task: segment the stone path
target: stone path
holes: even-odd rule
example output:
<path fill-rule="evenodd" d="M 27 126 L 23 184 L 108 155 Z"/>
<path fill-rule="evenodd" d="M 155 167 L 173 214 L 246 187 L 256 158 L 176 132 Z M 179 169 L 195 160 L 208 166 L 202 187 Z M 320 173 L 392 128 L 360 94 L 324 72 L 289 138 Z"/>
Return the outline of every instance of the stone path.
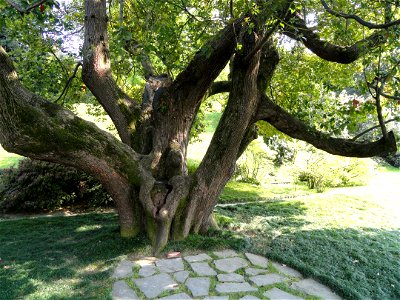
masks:
<path fill-rule="evenodd" d="M 170 299 L 174 300 L 187 299 L 221 300 L 238 299 L 244 300 L 261 299 L 305 299 L 311 296 L 318 297 L 322 299 L 341 299 L 327 287 L 310 278 L 305 278 L 296 270 L 269 260 L 264 257 L 249 253 L 242 254 L 231 250 L 219 251 L 168 259 L 158 259 L 154 257 L 146 257 L 133 261 L 126 260 L 120 263 L 112 276 L 115 281 L 113 286 L 112 295 L 113 300 L 148 299 Z"/>

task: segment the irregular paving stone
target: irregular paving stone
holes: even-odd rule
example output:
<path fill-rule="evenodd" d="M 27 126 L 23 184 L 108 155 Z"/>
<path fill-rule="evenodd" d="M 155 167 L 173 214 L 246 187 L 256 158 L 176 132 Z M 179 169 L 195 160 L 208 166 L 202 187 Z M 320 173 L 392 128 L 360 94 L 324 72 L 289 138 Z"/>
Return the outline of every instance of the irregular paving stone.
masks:
<path fill-rule="evenodd" d="M 247 258 L 253 265 L 265 268 L 268 267 L 268 259 L 264 257 L 250 253 L 245 253 L 245 255 Z"/>
<path fill-rule="evenodd" d="M 112 295 L 112 299 L 115 300 L 139 300 L 139 298 L 135 292 L 131 289 L 125 281 L 118 281 L 113 284 Z"/>
<path fill-rule="evenodd" d="M 155 257 L 145 257 L 141 259 L 135 261 L 134 264 L 141 267 L 150 265 L 154 265 L 157 260 L 157 258 Z"/>
<path fill-rule="evenodd" d="M 239 255 L 234 251 L 232 250 L 227 249 L 229 250 L 217 251 L 213 252 L 214 255 L 220 258 L 222 258 L 235 257 Z"/>
<path fill-rule="evenodd" d="M 260 300 L 258 297 L 250 295 L 247 295 L 243 297 L 238 300 Z"/>
<path fill-rule="evenodd" d="M 207 262 L 201 262 L 197 263 L 190 263 L 190 265 L 194 272 L 201 276 L 212 276 L 217 275 L 216 271 L 209 266 Z"/>
<path fill-rule="evenodd" d="M 280 289 L 275 287 L 275 288 L 272 289 L 267 291 L 263 294 L 265 296 L 272 300 L 304 300 L 304 299 L 293 295 L 284 291 L 280 290 Z"/>
<path fill-rule="evenodd" d="M 161 300 L 186 300 L 193 299 L 190 296 L 185 293 L 178 293 L 180 294 L 176 294 L 160 298 L 157 299 Z"/>
<path fill-rule="evenodd" d="M 156 261 L 156 266 L 159 267 L 160 272 L 165 273 L 169 273 L 173 272 L 182 271 L 184 270 L 184 266 L 183 263 L 182 258 L 176 258 L 172 259 L 163 259 Z"/>
<path fill-rule="evenodd" d="M 206 297 L 202 300 L 229 300 L 229 296 L 208 296 L 210 297 Z"/>
<path fill-rule="evenodd" d="M 253 287 L 247 282 L 242 282 L 244 283 L 220 283 L 216 285 L 216 291 L 219 293 L 236 293 L 240 292 L 257 291 L 257 289 Z"/>
<path fill-rule="evenodd" d="M 246 274 L 251 275 L 258 275 L 264 273 L 265 273 L 269 270 L 264 269 L 252 268 L 246 268 L 245 271 Z"/>
<path fill-rule="evenodd" d="M 272 265 L 280 272 L 286 275 L 294 277 L 298 277 L 298 278 L 302 277 L 301 273 L 289 267 L 288 266 L 273 262 Z"/>
<path fill-rule="evenodd" d="M 191 262 L 198 262 L 207 260 L 211 260 L 212 258 L 208 255 L 204 253 L 203 253 L 196 255 L 192 256 L 188 256 L 184 257 L 185 260 L 190 263 Z"/>
<path fill-rule="evenodd" d="M 133 262 L 125 260 L 120 263 L 115 270 L 111 278 L 118 279 L 129 277 L 133 275 L 133 271 L 132 268 L 134 264 Z"/>
<path fill-rule="evenodd" d="M 343 299 L 334 293 L 327 287 L 323 285 L 312 279 L 304 279 L 297 282 L 295 282 L 289 287 L 296 289 L 297 289 L 307 294 L 317 296 L 326 299 L 334 300 L 339 299 Z"/>
<path fill-rule="evenodd" d="M 234 273 L 231 273 L 227 274 L 218 274 L 217 277 L 219 281 L 224 282 L 241 282 L 245 281 L 243 276 L 239 274 Z"/>
<path fill-rule="evenodd" d="M 187 278 L 188 278 L 189 274 L 189 272 L 187 271 L 181 271 L 177 272 L 173 274 L 175 279 L 177 279 L 175 280 L 181 283 L 184 283 Z"/>
<path fill-rule="evenodd" d="M 220 270 L 228 273 L 232 273 L 241 268 L 248 266 L 248 262 L 245 260 L 239 257 L 235 257 L 233 258 L 228 258 L 216 260 L 214 261 L 216 268 Z"/>
<path fill-rule="evenodd" d="M 210 278 L 206 277 L 199 277 L 195 278 L 190 278 L 186 281 L 186 285 L 187 287 L 191 292 L 194 297 L 204 296 L 208 295 L 210 286 Z"/>
<path fill-rule="evenodd" d="M 156 275 L 152 276 L 133 280 L 140 290 L 144 293 L 147 298 L 151 298 L 156 297 L 164 291 L 167 290 L 174 290 L 178 286 L 168 274 L 164 273 Z"/>
<path fill-rule="evenodd" d="M 142 277 L 146 277 L 154 275 L 157 271 L 157 268 L 155 266 L 151 265 L 145 265 L 139 270 L 138 275 Z"/>
<path fill-rule="evenodd" d="M 283 276 L 278 274 L 272 273 L 273 274 L 259 275 L 248 278 L 258 286 L 264 286 L 282 282 L 288 279 Z"/>

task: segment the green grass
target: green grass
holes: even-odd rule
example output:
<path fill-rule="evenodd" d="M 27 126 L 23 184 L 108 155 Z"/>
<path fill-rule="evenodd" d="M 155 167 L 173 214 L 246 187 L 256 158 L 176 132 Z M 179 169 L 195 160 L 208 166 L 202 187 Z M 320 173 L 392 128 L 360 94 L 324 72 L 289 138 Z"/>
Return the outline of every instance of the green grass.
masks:
<path fill-rule="evenodd" d="M 281 199 L 290 198 L 302 195 L 308 195 L 315 194 L 317 191 L 308 189 L 305 185 L 296 184 L 292 183 L 288 184 L 271 184 L 260 186 L 249 184 L 247 183 L 231 181 L 225 187 L 220 197 L 219 203 L 246 202 L 252 202 L 260 200 L 274 200 Z"/>
<path fill-rule="evenodd" d="M 149 251 L 149 247 L 143 238 L 128 240 L 121 239 L 118 235 L 117 218 L 115 214 L 98 214 L 64 217 L 48 217 L 0 221 L 0 257 L 3 261 L 0 265 L 0 299 L 17 299 L 23 297 L 27 299 L 109 299 L 112 282 L 110 278 L 112 270 L 123 256 L 128 254 Z"/>
<path fill-rule="evenodd" d="M 127 240 L 119 237 L 118 223 L 116 213 L 91 213 L 89 214 L 65 217 L 45 217 L 14 219 L 0 219 L 0 299 L 102 299 L 111 299 L 111 290 L 113 282 L 111 275 L 117 264 L 124 258 L 134 256 L 151 255 L 151 248 L 147 239 L 143 237 Z M 232 232 L 211 232 L 207 235 L 192 235 L 187 240 L 180 242 L 171 242 L 166 250 L 176 250 L 186 252 L 212 250 L 227 248 L 242 250 L 248 246 L 247 242 L 241 237 Z"/>
<path fill-rule="evenodd" d="M 224 219 L 223 228 L 218 231 L 211 231 L 205 235 L 192 235 L 184 241 L 169 243 L 165 251 L 179 251 L 186 253 L 227 248 L 243 251 L 252 251 L 266 256 L 300 270 L 304 275 L 313 277 L 329 286 L 347 299 L 400 299 L 400 222 L 398 215 L 400 204 L 378 190 L 374 192 L 366 188 L 349 188 L 292 200 L 249 204 L 232 207 L 217 207 L 216 212 L 219 220 Z M 93 213 L 68 217 L 48 217 L 0 220 L 0 256 L 3 261 L 0 265 L 0 299 L 24 298 L 29 299 L 77 299 L 82 298 L 109 299 L 112 285 L 111 274 L 117 263 L 128 255 L 149 255 L 151 250 L 147 240 L 143 237 L 127 240 L 119 239 L 116 214 Z"/>
<path fill-rule="evenodd" d="M 11 156 L 7 157 L 0 157 L 0 169 L 8 168 L 17 166 L 17 165 L 21 158 L 16 156 Z"/>
<path fill-rule="evenodd" d="M 296 268 L 306 275 L 311 276 L 326 284 L 348 299 L 400 299 L 400 224 L 398 213 L 400 209 L 400 204 L 369 193 L 356 196 L 328 193 L 302 199 L 282 202 L 255 204 L 232 207 L 220 207 L 216 210 L 220 218 L 225 218 L 225 227 L 242 234 L 251 241 L 251 250 Z"/>
<path fill-rule="evenodd" d="M 209 144 L 211 140 L 222 113 L 218 112 L 211 112 L 205 114 L 205 118 L 206 126 L 204 132 L 199 135 L 200 141 L 189 144 L 188 151 L 188 158 L 195 161 L 199 164 L 206 152 Z"/>
<path fill-rule="evenodd" d="M 21 158 L 22 157 L 15 154 L 6 152 L 0 145 L 0 169 L 12 167 L 16 166 Z"/>

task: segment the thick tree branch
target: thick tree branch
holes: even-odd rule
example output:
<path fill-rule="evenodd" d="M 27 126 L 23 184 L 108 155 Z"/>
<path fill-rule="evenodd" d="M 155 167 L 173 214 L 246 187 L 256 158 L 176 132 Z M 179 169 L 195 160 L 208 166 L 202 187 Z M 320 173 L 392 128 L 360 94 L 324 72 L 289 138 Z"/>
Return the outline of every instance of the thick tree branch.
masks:
<path fill-rule="evenodd" d="M 307 142 L 320 149 L 332 154 L 353 157 L 370 157 L 390 153 L 396 151 L 396 141 L 393 132 L 389 132 L 387 138 L 382 138 L 378 141 L 367 143 L 359 143 L 346 139 L 330 137 L 323 133 L 314 130 L 308 127 L 298 119 L 294 117 L 263 95 L 262 98 L 262 103 L 259 109 L 256 120 L 262 120 L 266 121 L 272 125 L 277 129 L 293 138 L 299 139 Z"/>
<path fill-rule="evenodd" d="M 296 14 L 291 20 L 289 25 L 286 26 L 284 30 L 284 34 L 291 38 L 302 42 L 307 48 L 320 57 L 325 60 L 344 64 L 348 64 L 353 62 L 364 55 L 372 49 L 385 43 L 387 39 L 387 31 L 384 30 L 376 32 L 366 38 L 356 42 L 352 45 L 348 46 L 341 46 L 333 44 L 320 38 L 319 34 L 307 27 L 305 21 Z"/>
<path fill-rule="evenodd" d="M 352 19 L 364 26 L 371 29 L 385 29 L 393 26 L 400 25 L 400 19 L 398 20 L 387 22 L 383 24 L 377 24 L 366 21 L 360 17 L 354 14 L 348 14 L 341 12 L 336 11 L 329 7 L 325 0 L 320 0 L 325 10 L 334 16 L 346 19 Z"/>
<path fill-rule="evenodd" d="M 207 95 L 209 97 L 213 95 L 221 93 L 230 92 L 232 85 L 231 81 L 219 81 L 212 83 L 212 84 Z"/>
<path fill-rule="evenodd" d="M 20 83 L 10 60 L 5 53 L 4 49 L 0 47 L 0 143 L 8 151 L 32 158 L 71 166 L 84 171 L 98 179 L 106 189 L 115 202 L 119 214 L 121 234 L 123 236 L 131 236 L 137 233 L 136 226 L 140 221 L 133 217 L 133 208 L 134 204 L 131 200 L 131 186 L 139 186 L 144 179 L 140 161 L 141 157 L 127 145 L 121 142 L 110 134 L 101 130 L 95 125 L 76 116 L 71 112 L 58 105 L 45 100 L 25 89 Z"/>
<path fill-rule="evenodd" d="M 138 164 L 140 157 L 129 147 L 123 144 L 110 134 L 103 131 L 93 124 L 77 117 L 71 112 L 56 104 L 47 101 L 25 89 L 19 82 L 14 68 L 4 49 L 0 47 L 0 142 L 6 150 L 33 158 L 66 164 L 82 169 L 98 178 L 103 175 L 97 172 L 103 168 L 120 174 L 128 180 L 137 184 L 139 176 Z M 98 165 L 91 163 L 93 160 L 98 161 Z M 132 168 L 126 166 L 127 162 L 131 163 Z"/>
<path fill-rule="evenodd" d="M 243 18 L 239 18 L 232 23 L 228 25 L 207 43 L 195 55 L 189 64 L 177 77 L 171 86 L 171 91 L 179 95 L 178 99 L 190 99 L 190 102 L 184 103 L 190 107 L 195 108 L 200 102 L 202 98 L 212 83 L 225 66 L 233 54 L 236 46 L 236 34 L 239 32 L 242 25 Z"/>
<path fill-rule="evenodd" d="M 106 0 L 97 1 L 93 0 L 87 0 L 85 3 L 85 38 L 83 48 L 83 67 L 82 76 L 85 83 L 109 115 L 114 123 L 122 141 L 128 145 L 132 144 L 133 135 L 136 129 L 136 123 L 140 110 L 139 105 L 120 89 L 113 78 L 109 54 L 108 44 L 107 25 L 108 18 L 106 14 Z"/>

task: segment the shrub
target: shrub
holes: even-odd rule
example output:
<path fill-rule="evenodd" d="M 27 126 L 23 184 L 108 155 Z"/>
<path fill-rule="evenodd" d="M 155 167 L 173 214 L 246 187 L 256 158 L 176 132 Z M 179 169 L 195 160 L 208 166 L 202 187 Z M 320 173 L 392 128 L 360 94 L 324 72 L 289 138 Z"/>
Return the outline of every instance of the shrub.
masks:
<path fill-rule="evenodd" d="M 27 159 L 23 159 L 19 164 L 17 168 L 6 169 L 2 171 L 0 183 L 0 210 L 6 212 L 32 212 L 52 210 L 73 205 L 81 205 L 85 207 L 92 207 L 107 206 L 111 204 L 112 200 L 99 183 L 92 177 L 84 173 L 73 168 L 51 163 L 44 162 Z"/>
<path fill-rule="evenodd" d="M 274 152 L 274 156 L 273 161 L 274 165 L 278 167 L 283 165 L 286 163 L 291 163 L 295 160 L 296 154 L 296 150 L 295 148 L 290 141 L 277 135 L 274 135 L 270 137 L 264 137 L 264 141 L 269 148 L 271 150 Z"/>
<path fill-rule="evenodd" d="M 309 159 L 303 159 L 303 165 L 297 164 L 297 175 L 296 177 L 298 181 L 306 182 L 310 189 L 315 189 L 319 192 L 323 191 L 328 187 L 342 187 L 349 186 L 364 185 L 368 179 L 371 167 L 370 160 L 335 156 L 319 150 L 308 151 Z"/>
<path fill-rule="evenodd" d="M 260 185 L 260 179 L 270 172 L 273 167 L 271 164 L 271 160 L 265 150 L 261 148 L 259 141 L 255 140 L 249 146 L 239 159 L 236 164 L 235 171 L 233 177 L 236 181 L 258 185 Z"/>
<path fill-rule="evenodd" d="M 390 165 L 397 168 L 400 168 L 400 153 L 395 153 L 397 154 L 391 154 L 383 157 L 383 160 Z"/>

